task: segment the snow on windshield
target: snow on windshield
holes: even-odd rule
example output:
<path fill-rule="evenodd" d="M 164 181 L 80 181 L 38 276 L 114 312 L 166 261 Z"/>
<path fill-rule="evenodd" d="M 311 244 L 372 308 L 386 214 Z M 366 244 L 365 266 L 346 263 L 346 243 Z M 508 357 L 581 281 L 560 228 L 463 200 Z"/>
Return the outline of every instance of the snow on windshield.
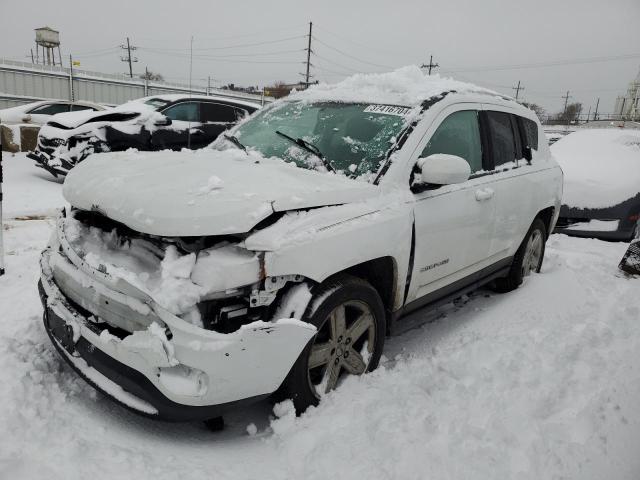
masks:
<path fill-rule="evenodd" d="M 284 102 L 262 112 L 239 128 L 235 133 L 245 147 L 255 149 L 267 157 L 277 157 L 305 168 L 323 170 L 335 170 L 355 177 L 375 173 L 400 132 L 407 124 L 407 116 L 413 111 L 410 107 L 378 104 L 326 103 Z"/>
<path fill-rule="evenodd" d="M 569 134 L 552 145 L 551 150 L 564 172 L 564 182 L 563 203 L 571 207 L 586 208 L 604 208 L 614 206 L 640 193 L 640 131 L 635 130 L 599 129 L 586 129 Z"/>

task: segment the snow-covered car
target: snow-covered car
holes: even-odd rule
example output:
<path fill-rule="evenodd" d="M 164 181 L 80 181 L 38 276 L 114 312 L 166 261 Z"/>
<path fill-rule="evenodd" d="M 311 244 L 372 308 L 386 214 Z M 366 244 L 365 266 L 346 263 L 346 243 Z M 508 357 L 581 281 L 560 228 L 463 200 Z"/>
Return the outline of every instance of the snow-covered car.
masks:
<path fill-rule="evenodd" d="M 106 107 L 92 102 L 78 101 L 51 100 L 49 101 L 40 101 L 0 110 L 0 123 L 7 125 L 16 124 L 23 124 L 44 125 L 54 115 L 71 112 L 88 111 L 94 112 L 105 110 Z"/>
<path fill-rule="evenodd" d="M 132 409 L 152 416 L 181 420 L 214 418 L 231 406 L 269 396 L 291 398 L 300 412 L 348 377 L 376 369 L 386 337 L 409 312 L 449 300 L 490 282 L 500 291 L 516 289 L 530 272 L 540 270 L 548 233 L 553 229 L 561 202 L 562 172 L 552 158 L 535 114 L 512 100 L 469 84 L 424 74 L 415 66 L 389 73 L 355 76 L 337 84 L 316 86 L 270 105 L 217 140 L 210 148 L 192 152 L 119 153 L 96 155 L 74 168 L 65 180 L 64 195 L 72 207 L 58 219 L 56 232 L 41 258 L 40 292 L 45 310 L 44 324 L 60 354 L 90 383 Z"/>
<path fill-rule="evenodd" d="M 555 143 L 550 149 L 564 171 L 564 184 L 563 203 L 555 232 L 580 237 L 591 237 L 607 240 L 628 241 L 634 237 L 640 215 L 640 130 L 634 129 L 586 129 L 572 133 Z"/>
<path fill-rule="evenodd" d="M 39 132 L 37 149 L 27 156 L 35 161 L 37 166 L 43 168 L 56 177 L 66 175 L 70 169 L 93 153 L 123 151 L 132 148 L 144 151 L 168 149 L 177 150 L 184 148 L 198 149 L 210 144 L 218 135 L 258 109 L 260 105 L 253 102 L 213 96 L 194 96 L 173 94 L 146 97 L 125 103 L 106 112 L 85 112 L 60 114 L 51 119 Z"/>

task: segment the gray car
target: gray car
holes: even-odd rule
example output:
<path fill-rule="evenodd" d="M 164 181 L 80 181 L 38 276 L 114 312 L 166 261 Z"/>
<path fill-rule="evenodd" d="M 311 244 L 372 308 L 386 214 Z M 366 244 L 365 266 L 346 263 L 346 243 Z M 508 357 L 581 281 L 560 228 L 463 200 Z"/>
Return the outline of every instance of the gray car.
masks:
<path fill-rule="evenodd" d="M 550 149 L 564 171 L 564 188 L 562 205 L 555 232 L 580 237 L 585 237 L 616 241 L 630 241 L 637 232 L 637 223 L 640 218 L 640 131 L 636 129 L 611 129 L 587 129 L 571 133 L 554 144 Z"/>

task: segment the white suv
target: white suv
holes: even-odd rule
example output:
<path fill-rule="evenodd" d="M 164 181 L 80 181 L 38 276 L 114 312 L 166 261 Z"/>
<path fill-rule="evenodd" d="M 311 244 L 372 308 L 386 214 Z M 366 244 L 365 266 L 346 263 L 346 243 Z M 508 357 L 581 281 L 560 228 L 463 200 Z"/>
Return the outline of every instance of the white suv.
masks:
<path fill-rule="evenodd" d="M 553 160 L 535 114 L 507 97 L 466 84 L 424 75 L 409 67 L 388 74 L 354 77 L 335 85 L 323 85 L 295 94 L 260 111 L 202 151 L 144 153 L 130 152 L 96 154 L 70 171 L 63 193 L 73 208 L 61 215 L 50 246 L 42 253 L 40 286 L 46 328 L 59 352 L 90 383 L 132 409 L 153 416 L 178 420 L 214 418 L 231 405 L 272 395 L 291 398 L 300 412 L 350 374 L 360 375 L 377 367 L 386 336 L 407 312 L 454 298 L 486 283 L 503 292 L 518 287 L 529 272 L 540 270 L 546 238 L 555 225 L 561 201 L 562 172 Z"/>

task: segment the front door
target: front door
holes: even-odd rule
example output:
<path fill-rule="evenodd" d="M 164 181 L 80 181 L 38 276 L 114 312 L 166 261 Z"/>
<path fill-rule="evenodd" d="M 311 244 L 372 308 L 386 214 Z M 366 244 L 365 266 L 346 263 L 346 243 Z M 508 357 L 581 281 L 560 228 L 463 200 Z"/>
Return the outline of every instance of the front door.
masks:
<path fill-rule="evenodd" d="M 161 113 L 172 121 L 171 125 L 156 127 L 151 136 L 151 145 L 154 150 L 170 149 L 175 150 L 179 150 L 183 148 L 198 148 L 205 145 L 200 139 L 203 135 L 200 108 L 200 103 L 193 101 L 186 101 L 170 106 Z"/>
<path fill-rule="evenodd" d="M 489 178 L 483 174 L 483 156 L 478 114 L 480 106 L 473 104 L 462 104 L 448 107 L 434 123 L 437 127 L 428 131 L 425 137 L 426 142 L 419 157 L 424 158 L 436 153 L 452 154 L 463 158 L 470 164 L 471 176 L 466 182 L 454 185 L 432 186 L 428 189 L 414 194 L 415 236 L 415 246 L 412 277 L 407 301 L 412 301 L 466 277 L 488 265 L 487 259 L 492 239 L 495 208 L 495 204 Z"/>

